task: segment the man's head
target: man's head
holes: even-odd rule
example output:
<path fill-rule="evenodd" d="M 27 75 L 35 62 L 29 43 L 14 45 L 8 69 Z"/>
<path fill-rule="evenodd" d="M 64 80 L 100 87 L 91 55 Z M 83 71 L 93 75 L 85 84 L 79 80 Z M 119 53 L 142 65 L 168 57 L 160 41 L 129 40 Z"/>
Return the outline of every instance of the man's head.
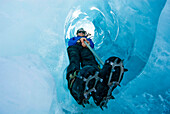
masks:
<path fill-rule="evenodd" d="M 78 29 L 76 34 L 78 35 L 76 36 L 86 36 L 87 34 L 87 33 L 83 28 L 79 28 L 81 29 Z"/>

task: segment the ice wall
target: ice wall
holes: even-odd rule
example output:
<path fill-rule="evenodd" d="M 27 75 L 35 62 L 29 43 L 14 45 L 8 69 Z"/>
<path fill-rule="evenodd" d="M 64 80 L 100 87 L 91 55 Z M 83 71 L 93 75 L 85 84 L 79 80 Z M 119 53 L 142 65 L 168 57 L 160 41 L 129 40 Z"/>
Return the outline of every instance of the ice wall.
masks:
<path fill-rule="evenodd" d="M 125 59 L 125 63 L 129 70 L 128 77 L 124 80 L 123 84 L 127 84 L 130 80 L 134 79 L 138 75 L 139 75 L 142 70 L 146 64 L 151 52 L 155 38 L 158 20 L 162 9 L 166 1 L 156 1 L 158 2 L 140 0 L 140 1 L 109 0 L 108 2 L 101 0 L 99 2 L 96 0 L 89 2 L 83 1 L 80 3 L 74 4 L 75 8 L 70 11 L 66 21 L 65 27 L 66 35 L 65 33 L 66 41 L 66 45 L 69 38 L 75 35 L 76 28 L 84 27 L 88 31 L 92 31 L 92 39 L 95 44 L 95 49 L 99 56 L 104 60 L 111 56 L 118 56 L 123 59 Z"/>
<path fill-rule="evenodd" d="M 169 21 L 170 15 L 169 13 L 170 1 L 160 0 L 144 0 L 134 0 L 130 1 L 126 0 L 90 0 L 63 0 L 65 1 L 57 0 L 17 0 L 9 1 L 1 0 L 0 3 L 0 113 L 10 114 L 13 113 L 22 114 L 39 113 L 43 114 L 52 113 L 114 113 L 169 113 L 170 105 L 170 85 L 168 84 L 170 80 L 168 71 L 170 70 L 169 63 L 170 48 L 169 45 L 170 41 L 168 37 L 169 35 Z M 68 59 L 66 51 L 68 39 L 74 35 L 77 28 L 84 27 L 93 35 L 92 39 L 95 43 L 95 49 L 99 56 L 104 60 L 110 56 L 114 55 L 125 59 L 125 65 L 129 70 L 129 72 L 125 74 L 122 84 L 122 88 L 117 88 L 114 92 L 115 100 L 111 100 L 108 105 L 109 108 L 103 111 L 93 104 L 84 108 L 78 105 L 68 92 L 66 80 L 63 73 L 65 68 L 68 64 Z"/>
<path fill-rule="evenodd" d="M 71 35 L 72 36 L 75 32 L 75 28 L 80 27 L 80 23 L 86 21 L 87 23 L 91 22 L 91 26 L 87 27 L 83 27 L 87 30 L 94 26 L 94 39 L 92 36 L 92 39 L 97 47 L 95 48 L 100 57 L 104 60 L 109 56 L 118 56 L 125 59 L 125 66 L 130 70 L 125 75 L 123 82 L 124 88 L 115 90 L 114 93 L 118 98 L 115 102 L 109 103 L 111 107 L 110 110 L 104 111 L 109 114 L 113 109 L 115 113 L 124 113 L 122 112 L 131 113 L 168 113 L 170 108 L 169 101 L 169 89 L 170 85 L 167 83 L 170 79 L 168 76 L 169 66 L 169 45 L 168 47 L 169 42 L 166 42 L 168 38 L 168 33 L 166 32 L 169 28 L 169 14 L 164 12 L 168 12 L 168 1 L 162 13 L 161 12 L 163 8 L 166 1 L 129 1 L 111 0 L 107 3 L 101 0 L 100 2 L 96 1 L 90 2 L 85 8 L 81 3 L 71 11 L 66 22 L 66 44 Z M 158 86 L 160 79 L 164 85 Z M 163 22 L 167 24 L 167 26 L 163 26 L 162 19 L 164 19 Z M 77 15 L 73 15 L 78 11 Z M 164 30 L 159 29 L 164 27 Z M 162 48 L 162 43 L 164 45 Z M 93 111 L 94 113 L 98 111 Z"/>
<path fill-rule="evenodd" d="M 66 1 L 43 0 L 11 0 L 13 1 L 5 0 L 0 0 L 0 113 L 3 114 L 46 114 L 55 112 L 57 113 L 61 113 L 63 112 L 58 104 L 56 92 L 56 82 L 55 77 L 57 77 L 62 67 L 62 61 L 59 61 L 65 50 L 64 43 L 64 25 L 65 19 L 72 3 L 74 3 L 73 1 L 65 0 Z M 65 1 L 68 4 L 64 4 Z"/>
<path fill-rule="evenodd" d="M 55 95 L 55 84 L 53 79 L 50 73 L 45 69 L 47 69 L 46 67 L 37 56 L 30 55 L 28 56 L 17 57 L 7 58 L 9 57 L 4 58 L 0 58 L 0 94 L 0 113 L 3 114 L 11 114 L 15 113 L 26 114 L 32 113 L 30 114 L 45 114 L 49 113 L 49 109 L 51 108 L 52 102 L 55 98 L 54 93 Z"/>
<path fill-rule="evenodd" d="M 169 11 L 170 1 L 167 1 L 167 2 L 161 13 L 158 24 L 157 29 L 155 41 L 148 61 L 145 67 L 140 75 L 134 80 L 130 82 L 127 86 L 129 88 L 127 88 L 123 91 L 121 93 L 118 100 L 115 105 L 112 105 L 113 108 L 122 102 L 126 102 L 126 103 L 122 105 L 122 110 L 126 112 L 132 111 L 134 113 L 166 113 L 168 114 L 170 111 L 170 102 L 169 104 L 170 98 L 170 87 L 169 82 L 170 78 L 169 75 L 170 65 L 169 67 L 170 61 L 169 62 L 170 56 L 170 48 L 169 44 L 170 42 L 169 37 L 168 39 L 170 33 L 168 32 L 170 25 L 170 15 Z M 120 112 L 120 109 L 117 111 Z"/>

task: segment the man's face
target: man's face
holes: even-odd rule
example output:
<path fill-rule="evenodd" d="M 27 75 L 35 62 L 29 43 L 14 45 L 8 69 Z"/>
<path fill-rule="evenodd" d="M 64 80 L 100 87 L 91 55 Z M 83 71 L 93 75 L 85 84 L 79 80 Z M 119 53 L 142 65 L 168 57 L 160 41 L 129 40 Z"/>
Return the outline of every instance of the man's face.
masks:
<path fill-rule="evenodd" d="M 85 31 L 81 31 L 76 35 L 81 36 L 83 36 L 81 37 L 85 36 Z"/>

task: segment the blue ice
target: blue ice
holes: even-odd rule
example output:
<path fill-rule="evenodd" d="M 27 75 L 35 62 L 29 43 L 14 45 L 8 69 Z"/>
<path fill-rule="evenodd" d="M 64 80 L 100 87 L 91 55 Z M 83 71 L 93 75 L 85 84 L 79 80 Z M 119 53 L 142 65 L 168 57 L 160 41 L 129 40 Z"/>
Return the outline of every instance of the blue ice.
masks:
<path fill-rule="evenodd" d="M 9 1 L 1 0 L 0 3 L 0 114 L 43 114 L 78 113 L 161 113 L 170 113 L 170 55 L 170 31 L 170 0 L 130 0 L 132 1 L 124 0 L 67 0 L 63 1 L 59 0 L 17 0 Z M 112 56 L 117 56 L 124 60 L 125 67 L 129 70 L 124 76 L 122 83 L 121 82 L 122 87 L 118 87 L 112 92 L 116 99 L 109 101 L 108 108 L 103 111 L 93 103 L 93 99 L 90 99 L 91 103 L 84 108 L 78 105 L 69 93 L 64 71 L 69 63 L 66 50 L 68 46 L 67 43 L 70 38 L 75 35 L 76 31 L 79 27 L 84 27 L 88 32 L 92 34 L 91 38 L 95 44 L 95 51 L 100 56 L 103 61 Z"/>

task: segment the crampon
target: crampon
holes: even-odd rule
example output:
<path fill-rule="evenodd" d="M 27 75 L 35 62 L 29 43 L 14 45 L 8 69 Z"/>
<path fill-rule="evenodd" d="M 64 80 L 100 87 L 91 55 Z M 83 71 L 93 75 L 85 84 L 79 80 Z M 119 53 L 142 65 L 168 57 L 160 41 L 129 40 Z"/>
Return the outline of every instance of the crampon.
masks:
<path fill-rule="evenodd" d="M 102 69 L 99 71 L 97 71 L 94 67 L 90 66 L 85 67 L 82 69 L 80 71 L 73 81 L 70 91 L 72 95 L 77 102 L 79 104 L 85 107 L 85 104 L 89 104 L 89 100 L 91 96 L 92 96 L 95 103 L 98 106 L 103 110 L 103 106 L 107 108 L 107 104 L 110 99 L 115 99 L 113 95 L 112 96 L 112 91 L 118 86 L 120 86 L 120 83 L 123 77 L 125 71 L 127 71 L 127 69 L 125 69 L 123 65 L 123 61 L 120 58 L 116 57 L 110 57 L 110 58 L 106 60 L 104 65 Z"/>

